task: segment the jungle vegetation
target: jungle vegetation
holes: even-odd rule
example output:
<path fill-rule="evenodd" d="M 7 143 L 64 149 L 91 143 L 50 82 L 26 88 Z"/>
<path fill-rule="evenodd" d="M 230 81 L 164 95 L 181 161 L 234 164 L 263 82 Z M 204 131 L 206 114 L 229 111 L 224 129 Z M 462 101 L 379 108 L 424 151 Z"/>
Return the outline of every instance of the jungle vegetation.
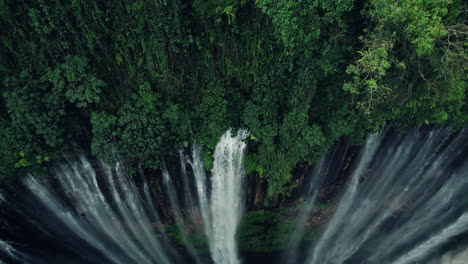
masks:
<path fill-rule="evenodd" d="M 268 196 L 288 193 L 293 170 L 298 164 L 316 162 L 337 140 L 344 138 L 356 144 L 361 143 L 365 135 L 389 123 L 398 129 L 431 124 L 445 124 L 457 129 L 467 125 L 468 116 L 466 78 L 467 62 L 467 3 L 461 0 L 340 0 L 126 0 L 106 1 L 84 0 L 28 0 L 22 1 L 0 0 L 0 178 L 15 178 L 30 172 L 43 173 L 50 162 L 79 147 L 90 155 L 110 160 L 116 157 L 148 169 L 157 169 L 164 157 L 177 155 L 180 148 L 196 141 L 209 153 L 227 128 L 247 128 L 250 132 L 247 169 L 268 182 Z"/>

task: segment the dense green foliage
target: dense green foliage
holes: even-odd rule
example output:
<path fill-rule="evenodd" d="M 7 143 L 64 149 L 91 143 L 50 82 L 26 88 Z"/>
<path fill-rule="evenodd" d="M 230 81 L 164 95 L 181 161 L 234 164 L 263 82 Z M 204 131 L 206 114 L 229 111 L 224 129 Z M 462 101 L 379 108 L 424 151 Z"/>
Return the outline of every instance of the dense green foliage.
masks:
<path fill-rule="evenodd" d="M 242 218 L 240 222 L 239 229 L 236 235 L 239 242 L 240 251 L 253 253 L 278 251 L 285 248 L 288 245 L 289 235 L 296 228 L 297 222 L 292 219 L 291 215 L 297 214 L 296 208 L 292 207 L 274 211 L 264 210 L 259 210 L 246 213 Z M 196 252 L 201 254 L 209 252 L 208 246 L 208 242 L 205 235 L 202 230 L 192 230 L 189 225 L 185 225 L 177 222 L 172 225 L 164 227 L 170 238 L 180 245 L 184 245 L 184 240 L 189 241 Z M 309 240 L 313 239 L 318 230 L 307 230 L 304 239 Z"/>
<path fill-rule="evenodd" d="M 72 150 L 75 142 L 93 155 L 110 159 L 116 157 L 156 169 L 162 157 L 175 154 L 184 142 L 197 141 L 208 151 L 213 149 L 221 134 L 229 127 L 250 129 L 248 169 L 269 181 L 269 197 L 287 192 L 293 169 L 301 162 L 314 163 L 338 138 L 346 137 L 358 143 L 366 133 L 390 122 L 399 128 L 432 123 L 461 127 L 467 124 L 468 116 L 466 78 L 467 57 L 466 52 L 466 4 L 460 0 L 372 0 L 368 1 L 270 0 L 184 0 L 98 1 L 81 0 L 65 1 L 20 1 L 0 0 L 0 177 L 10 177 L 23 173 L 23 169 L 39 171 L 46 166 L 48 160 Z"/>
<path fill-rule="evenodd" d="M 293 232 L 296 225 L 296 221 L 290 219 L 285 215 L 288 209 L 283 209 L 279 211 L 268 211 L 262 210 L 249 212 L 243 217 L 237 234 L 240 250 L 246 252 L 267 252 L 278 251 L 284 248 L 288 241 L 288 235 Z"/>

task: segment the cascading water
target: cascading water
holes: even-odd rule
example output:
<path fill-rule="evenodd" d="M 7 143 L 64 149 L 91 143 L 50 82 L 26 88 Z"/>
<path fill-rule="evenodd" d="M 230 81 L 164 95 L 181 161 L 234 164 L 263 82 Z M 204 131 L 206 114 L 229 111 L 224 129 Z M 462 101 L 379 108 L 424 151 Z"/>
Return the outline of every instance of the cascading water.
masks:
<path fill-rule="evenodd" d="M 180 177 L 171 177 L 169 170 L 163 170 L 160 186 L 147 183 L 142 175 L 131 177 L 119 163 L 114 169 L 104 164 L 98 166 L 85 159 L 67 162 L 56 168 L 51 180 L 28 177 L 20 187 L 6 188 L 0 196 L 0 263 L 129 263 L 207 263 L 240 264 L 236 234 L 243 210 L 244 199 L 243 184 L 245 176 L 243 161 L 246 145 L 243 141 L 249 134 L 241 129 L 234 137 L 229 130 L 223 135 L 214 152 L 213 170 L 207 175 L 204 169 L 202 149 L 193 143 L 191 156 L 180 153 Z M 301 211 L 293 216 L 297 224 L 281 257 L 269 258 L 268 263 L 355 264 L 393 263 L 398 264 L 461 264 L 467 263 L 468 225 L 468 159 L 468 131 L 453 133 L 448 129 L 416 130 L 404 136 L 397 135 L 386 128 L 381 133 L 369 136 L 361 150 L 341 144 L 321 160 L 310 173 L 307 186 L 302 194 L 305 198 Z M 207 254 L 198 252 L 186 228 L 205 233 Z M 173 222 L 178 230 L 178 244 L 169 236 L 168 227 Z M 328 207 L 323 215 L 320 208 L 325 198 Z M 169 203 L 165 212 L 158 197 Z M 245 262 L 259 263 L 244 257 Z M 318 217 L 326 220 L 314 224 Z"/>
<path fill-rule="evenodd" d="M 140 194 L 135 184 L 127 175 L 120 171 L 119 166 L 114 170 L 103 164 L 103 174 L 106 178 L 107 195 L 98 183 L 96 172 L 88 161 L 83 159 L 80 163 L 71 163 L 67 166 L 62 167 L 57 174 L 62 188 L 66 196 L 66 200 L 58 196 L 34 178 L 27 178 L 26 183 L 27 187 L 36 197 L 65 228 L 67 232 L 75 235 L 92 247 L 98 250 L 106 259 L 112 263 L 170 263 L 169 258 L 151 228 L 152 219 L 157 219 L 157 216 L 149 216 L 153 211 L 147 209 L 147 202 Z M 44 224 L 46 229 L 55 232 L 61 232 L 55 226 L 45 223 L 49 215 L 44 215 L 38 224 Z M 76 244 L 63 238 L 65 243 L 70 243 L 74 249 L 79 249 L 79 245 L 73 245 Z"/>
<path fill-rule="evenodd" d="M 447 129 L 436 129 L 430 132 L 414 131 L 406 136 L 387 136 L 387 129 L 378 134 L 370 136 L 356 161 L 348 183 L 338 203 L 333 209 L 334 213 L 318 239 L 313 242 L 303 263 L 321 264 L 350 263 L 395 263 L 399 264 L 426 263 L 431 259 L 440 255 L 440 251 L 452 241 L 457 241 L 461 235 L 468 233 L 468 200 L 466 196 L 468 189 L 468 164 L 465 157 L 468 145 L 467 133 L 463 131 L 455 135 Z M 320 170 L 312 175 L 311 185 L 320 182 L 320 178 L 333 176 L 323 172 L 323 160 L 319 165 Z M 309 199 L 310 203 L 314 202 L 316 194 L 312 194 Z M 335 159 L 341 159 L 339 153 Z M 306 213 L 310 213 L 309 206 Z"/>
<path fill-rule="evenodd" d="M 235 237 L 238 224 L 241 217 L 243 200 L 242 185 L 245 174 L 243 164 L 243 157 L 246 145 L 243 141 L 248 135 L 248 131 L 240 130 L 235 137 L 231 137 L 231 131 L 225 133 L 216 147 L 214 154 L 214 161 L 211 180 L 211 194 L 209 208 L 210 221 L 206 224 L 206 233 L 209 238 L 209 244 L 212 257 L 215 263 L 235 264 L 239 262 Z"/>
<path fill-rule="evenodd" d="M 17 256 L 16 250 L 8 243 L 5 241 L 1 241 L 0 239 L 0 255 L 4 255 L 3 259 L 4 258 L 7 258 L 15 260 L 19 260 L 22 258 L 19 256 Z M 3 264 L 7 262 L 3 262 L 0 258 L 0 264 Z"/>
<path fill-rule="evenodd" d="M 237 227 L 242 214 L 243 194 L 242 190 L 245 173 L 243 165 L 243 161 L 246 145 L 243 141 L 248 136 L 248 132 L 244 130 L 239 131 L 234 137 L 229 129 L 221 138 L 215 149 L 213 167 L 211 173 L 211 181 L 209 182 L 202 161 L 202 149 L 196 144 L 193 145 L 192 156 L 191 160 L 181 155 L 181 166 L 184 190 L 185 197 L 192 197 L 186 174 L 186 163 L 188 163 L 192 168 L 195 179 L 195 185 L 197 192 L 199 209 L 203 219 L 205 235 L 206 235 L 212 259 L 216 263 L 237 264 L 239 260 L 235 238 Z M 164 182 L 171 202 L 176 208 L 175 218 L 181 218 L 181 214 L 177 210 L 180 206 L 170 176 L 167 171 L 163 170 Z M 187 204 L 194 205 L 193 201 L 188 201 Z M 208 189 L 211 189 L 210 195 L 208 195 Z M 190 244 L 186 242 L 190 251 Z"/>
<path fill-rule="evenodd" d="M 32 177 L 26 178 L 24 182 L 27 191 L 26 198 L 12 205 L 0 196 L 4 207 L 9 206 L 30 222 L 41 232 L 46 233 L 50 239 L 57 241 L 80 258 L 79 263 L 135 263 L 139 264 L 201 262 L 181 228 L 181 241 L 191 256 L 183 256 L 177 253 L 176 245 L 172 245 L 163 231 L 161 218 L 153 201 L 147 184 L 143 177 L 136 179 L 126 173 L 119 163 L 114 169 L 102 163 L 97 171 L 88 160 L 83 159 L 77 162 L 69 162 L 58 167 L 54 173 L 60 188 L 51 186 L 50 181 L 42 182 Z M 215 150 L 214 163 L 211 178 L 211 196 L 207 194 L 208 186 L 200 149 L 194 144 L 194 152 L 190 161 L 181 153 L 182 177 L 185 207 L 193 207 L 198 203 L 201 211 L 212 259 L 216 263 L 239 263 L 235 239 L 235 233 L 242 211 L 242 182 L 245 174 L 243 170 L 243 156 L 246 145 L 243 141 L 249 134 L 241 129 L 234 138 L 229 130 L 222 137 Z M 167 170 L 163 169 L 163 184 L 178 228 L 180 224 L 185 225 L 195 216 L 182 213 L 177 191 Z M 39 263 L 39 255 L 30 258 L 25 254 L 19 252 L 7 242 L 0 240 L 0 260 L 5 259 L 11 262 L 26 263 Z M 186 168 L 186 164 L 190 164 L 196 177 L 198 202 L 194 201 L 190 190 Z M 13 190 L 12 198 L 17 196 Z M 29 197 L 34 197 L 32 202 Z"/>
<path fill-rule="evenodd" d="M 195 259 L 196 263 L 199 263 L 199 260 L 196 255 L 195 250 L 188 240 L 184 232 L 179 225 L 186 226 L 186 221 L 184 220 L 184 216 L 180 211 L 181 206 L 177 197 L 176 192 L 174 188 L 174 185 L 168 172 L 165 168 L 162 169 L 163 181 L 167 195 L 171 204 L 175 222 L 176 220 L 178 230 L 181 234 L 181 239 L 183 243 L 187 248 L 187 249 Z M 184 191 L 188 192 L 188 188 L 184 188 Z M 188 196 L 188 193 L 185 194 Z"/>
<path fill-rule="evenodd" d="M 345 165 L 348 146 L 343 147 L 339 146 L 337 147 L 325 156 L 316 164 L 311 173 L 310 181 L 304 194 L 306 198 L 305 205 L 298 215 L 296 228 L 289 239 L 287 243 L 286 249 L 281 259 L 282 264 L 283 263 L 293 264 L 298 262 L 299 249 L 298 248 L 305 230 L 305 223 L 310 216 L 316 204 L 317 198 L 323 186 L 326 181 L 332 182 L 336 180 L 340 171 Z"/>
<path fill-rule="evenodd" d="M 429 263 L 432 264 L 464 264 L 467 262 L 468 258 L 468 248 L 460 252 L 451 252 L 444 254 L 439 260 Z"/>

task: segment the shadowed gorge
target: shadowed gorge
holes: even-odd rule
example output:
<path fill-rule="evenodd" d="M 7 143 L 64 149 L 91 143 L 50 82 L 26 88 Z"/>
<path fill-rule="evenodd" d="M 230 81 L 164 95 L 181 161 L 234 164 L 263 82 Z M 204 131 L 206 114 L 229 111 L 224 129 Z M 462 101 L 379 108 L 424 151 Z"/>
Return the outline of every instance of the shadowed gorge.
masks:
<path fill-rule="evenodd" d="M 4 240 L 1 245 L 1 259 L 9 263 L 103 263 L 255 263 L 260 260 L 276 263 L 403 263 L 447 263 L 468 246 L 468 200 L 464 199 L 468 186 L 468 163 L 465 156 L 468 151 L 468 135 L 465 130 L 455 133 L 448 129 L 438 128 L 413 130 L 406 135 L 397 134 L 387 128 L 377 134 L 370 135 L 363 147 L 353 152 L 347 144 L 339 144 L 309 171 L 302 184 L 307 187 L 295 189 L 298 200 L 287 201 L 280 209 L 265 209 L 243 213 L 247 196 L 244 161 L 246 131 L 241 130 L 233 135 L 230 129 L 221 138 L 215 149 L 213 166 L 209 175 L 204 171 L 201 148 L 194 144 L 189 156 L 181 152 L 180 177 L 171 177 L 167 169 L 162 170 L 164 186 L 154 186 L 148 182 L 148 176 L 128 173 L 121 164 L 111 167 L 104 164 L 93 164 L 88 160 L 69 161 L 57 166 L 50 180 L 41 180 L 31 177 L 25 178 L 20 186 L 3 186 L 1 205 Z M 243 244 L 268 236 L 269 229 L 277 231 L 270 239 L 246 248 Z M 270 249 L 260 247 L 279 239 L 279 245 Z M 265 256 L 251 254 L 257 246 Z M 59 249 L 64 260 L 57 260 L 55 254 Z M 323 193 L 333 185 L 334 190 L 328 195 Z M 171 179 L 182 179 L 177 185 Z M 344 177 L 342 183 L 337 184 L 339 177 Z M 157 201 L 158 194 L 165 202 Z"/>

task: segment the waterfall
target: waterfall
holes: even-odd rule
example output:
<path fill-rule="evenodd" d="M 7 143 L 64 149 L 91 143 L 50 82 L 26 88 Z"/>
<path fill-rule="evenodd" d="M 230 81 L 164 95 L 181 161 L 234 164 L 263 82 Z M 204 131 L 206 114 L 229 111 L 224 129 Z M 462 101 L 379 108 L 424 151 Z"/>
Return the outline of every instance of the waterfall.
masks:
<path fill-rule="evenodd" d="M 337 178 L 341 168 L 345 166 L 346 158 L 346 154 L 349 147 L 346 145 L 342 147 L 337 147 L 332 151 L 323 157 L 316 165 L 313 169 L 309 178 L 311 178 L 307 185 L 305 196 L 304 206 L 297 218 L 297 224 L 294 231 L 288 241 L 286 247 L 286 249 L 281 259 L 281 262 L 291 264 L 297 263 L 299 252 L 299 246 L 302 237 L 305 231 L 305 223 L 314 209 L 318 195 L 325 181 L 333 181 Z"/>
<path fill-rule="evenodd" d="M 21 185 L 0 185 L 0 263 L 60 263 L 149 264 L 196 263 L 239 264 L 241 259 L 236 240 L 236 233 L 244 211 L 245 187 L 244 157 L 248 132 L 228 130 L 220 139 L 214 151 L 212 171 L 207 174 L 203 162 L 203 149 L 193 142 L 190 155 L 188 149 L 179 151 L 180 166 L 163 166 L 161 178 L 152 178 L 151 186 L 143 173 L 130 173 L 120 162 L 114 166 L 90 161 L 84 158 L 63 162 L 53 168 L 50 179 L 27 176 Z M 399 135 L 387 128 L 368 137 L 362 148 L 340 144 L 320 160 L 305 178 L 303 187 L 289 209 L 273 210 L 279 215 L 283 212 L 297 221 L 294 232 L 290 234 L 281 257 L 268 258 L 270 263 L 343 264 L 361 263 L 404 264 L 419 263 L 442 264 L 459 264 L 466 260 L 466 246 L 468 230 L 468 160 L 468 131 L 454 132 L 447 128 L 416 129 L 405 135 Z M 243 263 L 252 263 L 248 256 L 242 255 Z M 322 211 L 321 206 L 325 201 L 328 207 Z M 169 173 L 180 173 L 180 178 Z M 176 234 L 171 231 L 180 228 Z"/>
<path fill-rule="evenodd" d="M 198 196 L 199 207 L 204 223 L 205 234 L 207 235 L 208 239 L 211 237 L 210 231 L 211 229 L 211 221 L 212 223 L 211 215 L 209 211 L 209 207 L 207 189 L 207 176 L 205 172 L 204 167 L 202 156 L 202 148 L 195 143 L 192 147 L 192 160 L 188 161 L 192 167 L 195 179 L 195 183 Z"/>
<path fill-rule="evenodd" d="M 459 160 L 467 150 L 468 142 L 466 133 L 452 134 L 449 129 L 436 129 L 428 133 L 417 129 L 405 136 L 387 137 L 387 130 L 369 137 L 358 158 L 345 191 L 335 209 L 332 217 L 319 238 L 312 245 L 306 263 L 334 264 L 341 263 L 416 263 L 413 261 L 424 261 L 451 239 L 468 231 L 467 213 L 468 201 L 465 197 L 468 190 L 468 162 Z"/>
<path fill-rule="evenodd" d="M 19 196 L 25 198 L 13 205 L 0 194 L 0 203 L 19 214 L 41 232 L 82 258 L 83 264 L 91 258 L 90 263 L 128 263 L 149 264 L 182 263 L 188 261 L 185 256 L 180 255 L 178 247 L 183 246 L 190 255 L 190 262 L 202 263 L 181 226 L 193 224 L 197 221 L 194 211 L 197 206 L 202 218 L 211 258 L 216 263 L 240 263 L 235 238 L 237 226 L 242 214 L 244 169 L 243 160 L 246 145 L 243 141 L 249 133 L 242 130 L 235 135 L 229 130 L 221 138 L 214 152 L 214 165 L 209 179 L 205 173 L 201 149 L 197 144 L 193 144 L 192 158 L 186 157 L 180 150 L 182 199 L 179 199 L 178 190 L 167 170 L 162 167 L 162 181 L 166 196 L 183 245 L 173 245 L 162 226 L 161 218 L 146 181 L 141 172 L 139 176 L 131 176 L 119 162 L 114 168 L 102 163 L 98 167 L 85 158 L 66 162 L 56 167 L 53 174 L 58 186 L 52 187 L 51 181 L 45 181 L 29 176 L 23 182 L 28 193 Z M 4 256 L 11 260 L 29 259 L 6 242 L 0 239 L 0 261 Z M 190 182 L 187 165 L 193 169 L 194 180 Z M 195 184 L 196 196 L 191 193 L 191 184 Z M 38 256 L 31 258 L 38 262 Z M 13 190 L 13 198 L 18 196 Z"/>
<path fill-rule="evenodd" d="M 441 259 L 436 262 L 430 263 L 433 264 L 464 264 L 468 258 L 468 248 L 460 252 L 451 252 L 444 254 L 441 258 Z"/>
<path fill-rule="evenodd" d="M 183 218 L 185 217 L 180 210 L 181 206 L 175 190 L 174 185 L 172 181 L 168 171 L 164 168 L 162 169 L 163 181 L 165 187 L 167 196 L 170 202 L 172 211 L 173 211 L 173 216 L 176 223 L 176 226 L 179 231 L 181 235 L 181 240 L 195 260 L 196 263 L 200 263 L 200 260 L 197 258 L 196 253 L 194 248 L 188 240 L 184 230 L 180 226 L 181 224 L 184 228 L 188 222 Z M 189 192 L 187 180 L 185 172 L 185 168 L 183 164 L 182 170 L 184 182 L 184 192 L 187 197 Z M 192 204 L 191 200 L 188 204 Z"/>
<path fill-rule="evenodd" d="M 0 240 L 0 263 L 7 263 L 2 260 L 3 258 L 7 259 L 6 258 L 14 260 L 21 260 L 21 257 L 20 257 L 18 252 L 14 249 L 14 247 L 10 245 L 7 241 L 4 241 Z"/>
<path fill-rule="evenodd" d="M 211 180 L 212 188 L 210 200 L 211 226 L 207 232 L 210 237 L 210 250 L 215 263 L 219 263 L 234 264 L 239 263 L 235 238 L 237 227 L 242 213 L 243 197 L 242 189 L 245 173 L 243 163 L 243 156 L 246 146 L 243 141 L 248 135 L 247 131 L 242 130 L 234 137 L 231 136 L 231 131 L 226 132 L 222 137 L 215 149 L 214 156 L 214 161 Z"/>
<path fill-rule="evenodd" d="M 242 215 L 243 197 L 243 183 L 245 174 L 243 161 L 246 145 L 243 141 L 247 138 L 248 134 L 247 130 L 239 130 L 235 136 L 231 135 L 233 131 L 229 130 L 223 134 L 215 149 L 213 159 L 214 159 L 210 182 L 207 176 L 204 168 L 202 150 L 198 144 L 194 143 L 192 146 L 192 155 L 191 159 L 185 156 L 180 152 L 181 169 L 184 198 L 190 197 L 185 203 L 191 207 L 195 204 L 187 175 L 186 168 L 188 164 L 191 167 L 193 172 L 196 192 L 198 208 L 202 217 L 205 234 L 207 238 L 212 260 L 216 263 L 225 264 L 232 264 L 239 263 L 239 260 L 235 238 L 238 224 Z M 167 194 L 175 212 L 175 217 L 183 222 L 183 215 L 176 209 L 181 207 L 174 189 L 174 185 L 168 172 L 163 169 L 163 180 Z M 191 246 L 183 234 L 182 238 L 191 252 Z M 194 218 L 194 215 L 188 216 Z"/>
<path fill-rule="evenodd" d="M 146 210 L 147 202 L 140 194 L 134 182 L 130 179 L 128 174 L 123 173 L 118 166 L 115 170 L 103 164 L 103 170 L 109 192 L 107 197 L 98 183 L 96 172 L 88 161 L 84 159 L 79 163 L 72 163 L 62 166 L 57 173 L 62 188 L 66 196 L 66 202 L 35 179 L 30 176 L 25 182 L 27 186 L 37 198 L 60 222 L 67 230 L 83 240 L 104 255 L 107 260 L 113 263 L 171 263 L 169 259 L 151 228 L 151 222 Z M 61 232 L 49 224 L 46 228 L 52 231 Z M 66 238 L 63 242 L 75 243 Z M 73 206 L 68 208 L 67 203 Z"/>
<path fill-rule="evenodd" d="M 395 263 L 400 264 L 409 264 L 422 259 L 428 254 L 433 251 L 436 247 L 445 242 L 450 238 L 467 230 L 468 230 L 468 213 L 464 213 L 455 223 L 451 224 L 440 232 L 416 247 L 409 252 L 405 254 L 395 261 Z"/>
<path fill-rule="evenodd" d="M 209 198 L 206 196 L 207 190 L 207 178 L 202 166 L 200 148 L 195 145 L 194 148 L 192 165 L 196 180 L 196 186 L 199 198 L 200 207 L 205 223 L 205 233 L 208 238 L 209 246 L 212 258 L 215 263 L 235 264 L 239 262 L 235 237 L 240 218 L 242 214 L 243 196 L 242 188 L 245 174 L 243 162 L 246 145 L 243 141 L 248 135 L 248 131 L 242 130 L 238 131 L 237 136 L 232 136 L 231 130 L 228 130 L 221 138 L 215 149 L 211 180 L 211 194 Z"/>
<path fill-rule="evenodd" d="M 11 261 L 21 262 L 25 262 L 25 263 L 29 262 L 28 258 L 21 252 L 16 249 L 11 243 L 11 242 L 0 239 L 0 264 L 6 264 Z M 6 203 L 4 196 L 0 193 L 0 203 Z"/>

